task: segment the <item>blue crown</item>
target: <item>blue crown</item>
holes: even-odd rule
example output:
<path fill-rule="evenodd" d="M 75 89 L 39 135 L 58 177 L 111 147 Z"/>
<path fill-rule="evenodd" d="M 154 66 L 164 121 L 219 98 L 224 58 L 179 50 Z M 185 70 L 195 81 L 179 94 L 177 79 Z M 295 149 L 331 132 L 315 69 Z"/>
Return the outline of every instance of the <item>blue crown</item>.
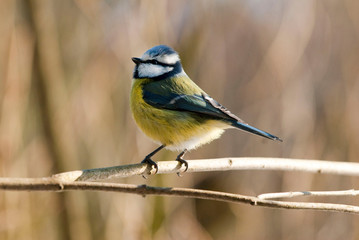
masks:
<path fill-rule="evenodd" d="M 154 47 L 153 47 L 145 52 L 144 54 L 145 54 L 151 57 L 155 57 L 157 56 L 164 55 L 177 54 L 177 52 L 170 47 L 165 45 L 159 45 Z"/>

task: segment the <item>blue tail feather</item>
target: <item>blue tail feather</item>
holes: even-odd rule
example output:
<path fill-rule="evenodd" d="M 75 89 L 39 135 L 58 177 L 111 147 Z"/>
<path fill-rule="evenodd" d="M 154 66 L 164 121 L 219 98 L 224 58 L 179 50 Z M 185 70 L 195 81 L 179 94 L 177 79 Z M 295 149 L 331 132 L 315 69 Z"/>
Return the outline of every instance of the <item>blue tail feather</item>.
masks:
<path fill-rule="evenodd" d="M 236 121 L 238 122 L 233 122 L 232 125 L 233 126 L 240 129 L 251 133 L 254 134 L 267 138 L 272 140 L 276 140 L 282 142 L 283 140 L 278 137 L 266 132 L 251 126 L 247 124 L 243 123 Z"/>

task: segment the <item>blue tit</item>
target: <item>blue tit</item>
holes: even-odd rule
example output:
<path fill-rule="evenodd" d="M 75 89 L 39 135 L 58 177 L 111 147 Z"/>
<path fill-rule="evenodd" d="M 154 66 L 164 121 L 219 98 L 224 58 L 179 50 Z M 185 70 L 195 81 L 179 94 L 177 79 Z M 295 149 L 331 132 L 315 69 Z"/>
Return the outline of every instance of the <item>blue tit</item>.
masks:
<path fill-rule="evenodd" d="M 134 119 L 141 130 L 150 138 L 160 145 L 159 147 L 145 157 L 142 163 L 147 163 L 158 172 L 158 165 L 150 158 L 164 148 L 174 151 L 181 151 L 176 159 L 188 169 L 188 164 L 183 158 L 184 154 L 189 150 L 194 149 L 202 145 L 220 137 L 224 130 L 230 128 L 235 128 L 273 140 L 283 141 L 281 139 L 271 134 L 251 126 L 232 113 L 207 94 L 189 78 L 183 69 L 181 63 L 178 53 L 168 46 L 160 45 L 147 50 L 141 58 L 133 57 L 132 60 L 135 64 L 131 93 L 130 94 L 130 105 Z"/>

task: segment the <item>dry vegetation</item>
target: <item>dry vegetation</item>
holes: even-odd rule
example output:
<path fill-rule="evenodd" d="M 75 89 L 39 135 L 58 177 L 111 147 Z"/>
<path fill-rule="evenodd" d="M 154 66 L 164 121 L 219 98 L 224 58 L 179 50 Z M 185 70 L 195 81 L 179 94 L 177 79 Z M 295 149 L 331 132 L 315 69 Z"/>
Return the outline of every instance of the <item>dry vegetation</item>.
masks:
<path fill-rule="evenodd" d="M 130 59 L 157 44 L 167 44 L 179 51 L 186 73 L 213 97 L 248 122 L 283 138 L 285 143 L 280 144 L 236 131 L 228 131 L 222 138 L 187 155 L 190 159 L 236 156 L 305 158 L 355 162 L 359 160 L 359 38 L 359 4 L 357 0 L 337 1 L 314 0 L 294 1 L 163 1 L 89 1 L 85 0 L 45 1 L 1 0 L 0 5 L 0 172 L 1 177 L 40 177 L 66 171 L 139 162 L 154 146 L 136 127 L 129 111 L 128 100 L 133 64 Z M 359 223 L 356 216 L 337 213 L 277 210 L 203 200 L 129 195 L 119 193 L 83 192 L 50 193 L 42 192 L 0 192 L 0 239 L 8 240 L 21 239 L 244 239 L 359 239 Z M 190 187 L 254 195 L 266 192 L 312 190 L 334 190 L 356 188 L 356 178 L 300 173 L 262 172 L 232 172 L 187 174 L 180 179 L 175 175 L 155 176 L 146 180 L 140 177 L 125 179 L 122 183 L 147 184 L 159 186 Z M 331 201 L 355 205 L 359 205 L 356 197 L 332 197 Z M 173 159 L 176 154 L 164 151 L 155 160 Z"/>

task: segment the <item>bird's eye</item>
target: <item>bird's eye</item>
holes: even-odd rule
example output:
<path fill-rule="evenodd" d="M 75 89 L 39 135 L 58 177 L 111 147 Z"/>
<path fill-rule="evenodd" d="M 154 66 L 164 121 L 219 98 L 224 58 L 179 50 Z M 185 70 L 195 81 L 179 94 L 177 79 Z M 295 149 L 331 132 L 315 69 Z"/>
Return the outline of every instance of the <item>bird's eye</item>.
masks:
<path fill-rule="evenodd" d="M 152 60 L 151 62 L 156 65 L 160 63 L 156 60 Z"/>

